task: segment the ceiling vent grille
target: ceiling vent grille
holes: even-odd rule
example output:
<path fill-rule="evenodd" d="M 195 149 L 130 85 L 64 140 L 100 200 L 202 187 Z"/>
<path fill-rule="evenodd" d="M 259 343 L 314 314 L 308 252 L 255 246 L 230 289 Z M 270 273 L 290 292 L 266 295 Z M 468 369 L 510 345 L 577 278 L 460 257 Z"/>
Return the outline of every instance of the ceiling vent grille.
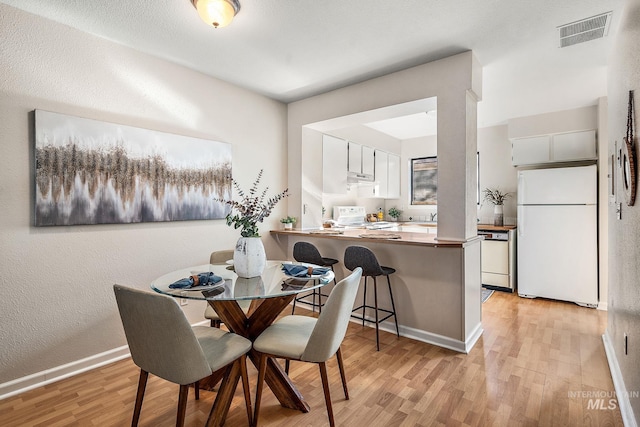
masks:
<path fill-rule="evenodd" d="M 602 14 L 564 25 L 557 27 L 559 35 L 559 47 L 562 48 L 597 39 L 606 36 L 608 33 L 612 11 Z"/>

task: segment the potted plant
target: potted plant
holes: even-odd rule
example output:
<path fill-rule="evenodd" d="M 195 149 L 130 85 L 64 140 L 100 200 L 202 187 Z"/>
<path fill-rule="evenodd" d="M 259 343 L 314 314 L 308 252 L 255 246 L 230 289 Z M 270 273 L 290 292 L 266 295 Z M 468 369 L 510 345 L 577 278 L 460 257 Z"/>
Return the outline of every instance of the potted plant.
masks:
<path fill-rule="evenodd" d="M 397 221 L 400 217 L 402 213 L 403 212 L 395 207 L 391 207 L 388 212 L 389 216 L 393 218 L 394 221 Z"/>
<path fill-rule="evenodd" d="M 271 213 L 277 203 L 288 195 L 288 189 L 269 198 L 265 198 L 268 188 L 259 193 L 258 186 L 264 170 L 261 170 L 247 194 L 242 190 L 236 181 L 232 178 L 232 183 L 241 201 L 218 199 L 214 200 L 227 204 L 231 207 L 231 211 L 226 217 L 226 223 L 236 229 L 241 228 L 241 234 L 234 251 L 234 270 L 239 277 L 248 278 L 260 276 L 264 270 L 266 263 L 266 254 L 259 233 L 257 224 L 264 221 Z"/>
<path fill-rule="evenodd" d="M 287 216 L 287 217 L 281 219 L 280 222 L 284 224 L 284 228 L 287 229 L 291 229 L 293 228 L 293 224 L 298 220 L 294 217 Z"/>
<path fill-rule="evenodd" d="M 504 192 L 497 188 L 487 188 L 483 190 L 484 196 L 484 200 L 494 205 L 494 226 L 503 226 L 503 206 L 506 199 L 512 196 L 513 193 L 509 192 Z"/>

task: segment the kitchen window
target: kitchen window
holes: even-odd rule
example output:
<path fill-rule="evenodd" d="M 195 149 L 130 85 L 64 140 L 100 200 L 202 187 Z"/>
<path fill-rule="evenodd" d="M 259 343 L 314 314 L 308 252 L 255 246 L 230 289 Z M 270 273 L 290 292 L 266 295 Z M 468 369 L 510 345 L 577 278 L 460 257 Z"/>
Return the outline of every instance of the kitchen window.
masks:
<path fill-rule="evenodd" d="M 428 157 L 416 158 L 411 160 L 411 205 L 437 205 L 437 157 Z"/>

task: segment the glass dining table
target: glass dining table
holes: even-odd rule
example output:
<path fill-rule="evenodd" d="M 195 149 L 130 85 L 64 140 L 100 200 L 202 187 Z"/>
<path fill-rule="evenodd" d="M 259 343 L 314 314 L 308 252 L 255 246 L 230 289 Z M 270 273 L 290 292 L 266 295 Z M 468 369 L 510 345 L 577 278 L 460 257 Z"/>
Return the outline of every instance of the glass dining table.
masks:
<path fill-rule="evenodd" d="M 208 264 L 189 267 L 168 273 L 152 281 L 151 288 L 155 291 L 173 297 L 207 301 L 230 331 L 247 338 L 253 342 L 280 314 L 298 294 L 322 287 L 334 280 L 334 273 L 330 270 L 324 274 L 308 275 L 304 277 L 293 277 L 286 275 L 282 268 L 283 264 L 299 264 L 312 267 L 316 266 L 294 262 L 269 260 L 262 275 L 254 278 L 240 278 L 234 273 L 232 265 L 223 265 Z M 280 365 L 274 359 L 269 359 L 267 363 L 266 382 L 283 407 L 309 412 L 309 406 Z M 169 286 L 190 276 L 211 272 L 223 279 L 215 284 L 179 289 L 174 289 Z M 228 396 L 218 396 L 225 404 L 214 410 L 225 411 L 220 415 L 224 418 L 231 403 L 234 387 L 223 387 Z M 224 372 L 217 372 L 206 381 L 212 386 L 221 380 Z M 253 364 L 257 367 L 259 360 L 257 353 L 252 349 L 248 355 Z M 251 304 L 246 314 L 241 308 L 237 301 L 250 300 Z M 222 386 L 219 394 L 224 392 Z"/>

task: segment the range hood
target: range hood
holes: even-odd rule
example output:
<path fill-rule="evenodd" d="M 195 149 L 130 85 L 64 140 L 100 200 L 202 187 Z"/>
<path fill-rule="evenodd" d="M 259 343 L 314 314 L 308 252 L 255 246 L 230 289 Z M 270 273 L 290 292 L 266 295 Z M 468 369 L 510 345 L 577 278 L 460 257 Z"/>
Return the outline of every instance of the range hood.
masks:
<path fill-rule="evenodd" d="M 348 172 L 347 177 L 347 182 L 350 183 L 370 182 L 374 182 L 374 175 L 372 174 L 357 173 L 353 172 Z"/>

